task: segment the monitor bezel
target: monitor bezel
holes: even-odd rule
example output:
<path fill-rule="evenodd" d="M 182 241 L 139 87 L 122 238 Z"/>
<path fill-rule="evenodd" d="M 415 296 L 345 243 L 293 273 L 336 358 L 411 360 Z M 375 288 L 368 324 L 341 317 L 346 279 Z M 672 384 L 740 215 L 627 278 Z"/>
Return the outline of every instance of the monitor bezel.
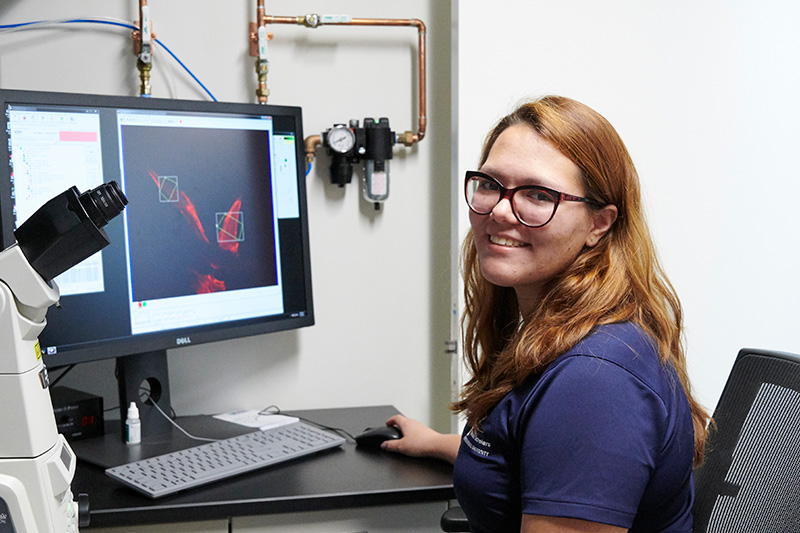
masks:
<path fill-rule="evenodd" d="M 314 316 L 306 187 L 305 180 L 305 149 L 302 125 L 302 112 L 300 107 L 267 104 L 220 102 L 56 92 L 0 89 L 0 133 L 7 148 L 9 140 L 6 110 L 8 104 L 24 105 L 96 107 L 157 110 L 161 111 L 214 113 L 242 115 L 267 115 L 289 117 L 295 123 L 295 133 L 299 219 L 302 245 L 305 313 L 301 316 L 280 316 L 177 329 L 154 333 L 146 333 L 73 345 L 70 349 L 55 356 L 44 355 L 44 362 L 52 368 L 81 363 L 196 345 L 307 327 L 314 324 Z M 3 250 L 16 242 L 13 235 L 14 223 L 12 210 L 10 164 L 0 164 L 0 244 Z"/>

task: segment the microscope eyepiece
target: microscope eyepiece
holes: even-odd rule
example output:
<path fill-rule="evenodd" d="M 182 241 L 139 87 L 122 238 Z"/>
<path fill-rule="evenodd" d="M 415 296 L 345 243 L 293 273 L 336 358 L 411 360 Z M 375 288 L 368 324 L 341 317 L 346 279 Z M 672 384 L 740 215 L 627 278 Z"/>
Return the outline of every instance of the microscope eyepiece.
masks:
<path fill-rule="evenodd" d="M 94 224 L 99 228 L 104 227 L 110 220 L 118 215 L 127 205 L 128 201 L 116 182 L 111 182 L 102 184 L 94 189 L 80 194 L 79 200 L 87 214 Z"/>
<path fill-rule="evenodd" d="M 14 234 L 21 249 L 31 266 L 48 282 L 52 279 L 109 244 L 108 237 L 102 228 L 125 208 L 128 201 L 116 182 L 110 181 L 82 194 L 74 186 L 47 202 L 15 230 Z"/>

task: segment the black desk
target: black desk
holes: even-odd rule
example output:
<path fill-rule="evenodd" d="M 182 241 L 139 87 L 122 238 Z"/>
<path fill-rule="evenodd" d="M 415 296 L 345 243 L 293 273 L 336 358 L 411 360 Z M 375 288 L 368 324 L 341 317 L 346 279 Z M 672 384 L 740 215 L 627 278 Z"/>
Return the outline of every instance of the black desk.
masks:
<path fill-rule="evenodd" d="M 155 500 L 142 495 L 105 476 L 103 468 L 79 461 L 72 487 L 73 494 L 85 493 L 89 495 L 91 526 L 106 527 L 187 521 L 188 514 L 192 521 L 222 519 L 241 516 L 440 501 L 454 499 L 451 466 L 440 461 L 410 458 L 377 450 L 357 449 L 354 443 L 348 441 L 342 447 L 317 454 Z M 313 410 L 285 413 L 297 415 L 328 426 L 342 428 L 353 434 L 381 424 L 398 410 L 390 406 Z M 241 427 L 205 417 L 188 417 L 180 420 L 182 426 L 205 436 L 228 437 L 242 432 Z M 72 448 L 79 448 L 84 441 L 76 441 Z"/>

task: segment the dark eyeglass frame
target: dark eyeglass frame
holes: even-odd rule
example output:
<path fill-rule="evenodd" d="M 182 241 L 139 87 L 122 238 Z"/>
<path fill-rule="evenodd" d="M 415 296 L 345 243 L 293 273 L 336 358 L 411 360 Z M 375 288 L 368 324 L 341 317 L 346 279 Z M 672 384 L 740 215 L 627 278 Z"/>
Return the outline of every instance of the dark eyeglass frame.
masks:
<path fill-rule="evenodd" d="M 466 202 L 470 210 L 479 215 L 489 215 L 493 210 L 504 198 L 508 198 L 513 213 L 518 221 L 526 227 L 539 228 L 548 224 L 554 217 L 559 204 L 564 201 L 581 202 L 586 203 L 598 208 L 602 207 L 606 204 L 587 198 L 568 194 L 547 187 L 535 185 L 526 185 L 509 189 L 505 187 L 495 178 L 487 174 L 480 171 L 467 171 L 465 175 L 464 189 Z M 521 190 L 527 190 L 542 191 L 552 197 L 554 202 L 553 210 L 549 218 L 543 224 L 530 224 L 523 221 L 518 214 L 513 199 L 515 194 Z M 469 184 L 472 178 L 479 178 L 487 180 L 495 184 L 500 191 L 500 195 L 496 203 L 487 212 L 480 212 L 473 207 L 469 200 Z"/>

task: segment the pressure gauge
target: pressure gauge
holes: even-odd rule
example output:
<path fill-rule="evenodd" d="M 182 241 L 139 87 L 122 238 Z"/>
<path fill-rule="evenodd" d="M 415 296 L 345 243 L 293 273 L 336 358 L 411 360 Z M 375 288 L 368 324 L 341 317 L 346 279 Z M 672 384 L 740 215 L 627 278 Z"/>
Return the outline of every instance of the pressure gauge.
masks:
<path fill-rule="evenodd" d="M 349 127 L 340 124 L 338 125 L 334 125 L 327 133 L 327 143 L 332 151 L 342 154 L 348 153 L 355 146 L 356 138 L 354 132 Z"/>

